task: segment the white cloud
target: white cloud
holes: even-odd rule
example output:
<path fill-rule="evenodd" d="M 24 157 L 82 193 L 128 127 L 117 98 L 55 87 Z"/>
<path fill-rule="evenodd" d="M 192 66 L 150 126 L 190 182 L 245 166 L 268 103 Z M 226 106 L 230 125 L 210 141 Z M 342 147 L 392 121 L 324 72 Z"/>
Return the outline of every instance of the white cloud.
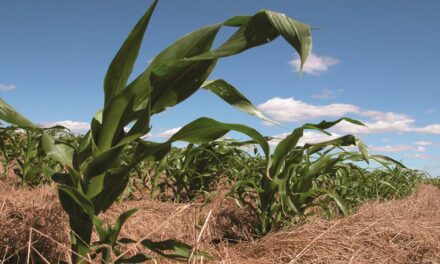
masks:
<path fill-rule="evenodd" d="M 39 125 L 46 128 L 54 126 L 59 125 L 63 126 L 69 129 L 73 132 L 77 133 L 81 133 L 85 132 L 90 129 L 90 124 L 85 122 L 74 121 L 70 120 L 62 120 L 64 121 L 48 122 L 44 122 L 40 124 Z"/>
<path fill-rule="evenodd" d="M 317 93 L 312 96 L 313 98 L 318 99 L 330 99 L 335 98 L 337 97 L 337 93 L 339 93 L 343 91 L 343 89 L 332 90 L 327 88 L 324 88 Z"/>
<path fill-rule="evenodd" d="M 265 114 L 272 119 L 278 122 L 292 122 L 315 119 L 320 119 L 327 117 L 339 118 L 345 116 L 359 115 L 365 126 L 360 126 L 344 121 L 341 122 L 330 130 L 338 133 L 367 134 L 376 133 L 395 132 L 399 133 L 408 132 L 435 134 L 440 134 L 440 124 L 431 124 L 421 127 L 415 126 L 415 119 L 405 114 L 400 113 L 376 111 L 372 110 L 362 110 L 357 105 L 336 103 L 324 105 L 315 105 L 309 104 L 291 97 L 287 98 L 274 97 L 259 105 L 258 108 Z"/>
<path fill-rule="evenodd" d="M 410 131 L 421 133 L 438 134 L 440 134 L 440 124 L 431 124 L 423 127 L 419 127 L 411 128 Z"/>
<path fill-rule="evenodd" d="M 414 143 L 415 145 L 422 146 L 429 146 L 433 144 L 433 142 L 427 141 L 418 141 Z"/>
<path fill-rule="evenodd" d="M 391 112 L 369 111 L 365 111 L 360 114 L 371 119 L 365 123 L 371 133 L 379 133 L 391 131 L 396 131 L 403 132 L 408 130 L 409 126 L 415 122 L 415 120 L 404 114 L 399 114 Z"/>
<path fill-rule="evenodd" d="M 381 152 L 401 152 L 405 151 L 420 152 L 425 152 L 426 150 L 426 148 L 422 146 L 418 146 L 406 145 L 400 144 L 401 145 L 396 145 L 376 146 L 369 146 L 370 149 L 374 151 Z"/>
<path fill-rule="evenodd" d="M 289 98 L 283 98 L 275 97 L 259 105 L 258 108 L 264 113 L 274 120 L 280 122 L 291 122 L 324 117 L 338 117 L 343 116 L 349 113 L 357 113 L 360 109 L 354 105 L 346 104 L 313 105 L 297 100 L 291 97 Z"/>
<path fill-rule="evenodd" d="M 171 137 L 183 127 L 176 127 L 178 128 L 174 128 L 163 131 L 158 134 L 157 133 L 157 137 L 167 139 Z"/>
<path fill-rule="evenodd" d="M 320 56 L 316 55 L 313 53 L 311 53 L 303 66 L 303 72 L 310 74 L 317 75 L 327 71 L 329 67 L 338 63 L 340 62 L 336 59 L 328 56 Z M 294 68 L 298 73 L 300 69 L 300 64 L 301 62 L 299 56 L 297 58 L 289 62 Z"/>
<path fill-rule="evenodd" d="M 17 88 L 16 87 L 16 86 L 12 84 L 10 85 L 8 85 L 0 83 L 0 92 L 6 92 L 11 91 Z"/>
<path fill-rule="evenodd" d="M 407 132 L 425 133 L 436 134 L 440 134 L 440 124 L 434 124 L 428 125 L 424 127 L 418 127 L 414 126 L 415 120 L 412 118 L 404 114 L 395 113 L 391 112 L 369 111 L 362 111 L 358 114 L 370 119 L 364 122 L 365 127 L 355 125 L 344 121 L 334 127 L 332 130 L 342 133 L 366 134 L 373 133 L 398 132 L 398 133 Z"/>
<path fill-rule="evenodd" d="M 431 155 L 429 154 L 420 153 L 417 153 L 413 154 L 406 154 L 405 157 L 413 159 L 429 159 L 440 160 L 440 156 Z"/>
<path fill-rule="evenodd" d="M 298 145 L 302 146 L 307 143 L 314 144 L 312 143 L 317 143 L 334 139 L 340 137 L 341 135 L 334 133 L 331 135 L 327 135 L 323 133 L 312 131 L 305 131 L 302 138 L 299 140 Z M 285 133 L 274 136 L 273 135 L 273 140 L 269 141 L 269 145 L 274 146 L 275 146 L 282 140 L 287 137 L 291 133 Z"/>

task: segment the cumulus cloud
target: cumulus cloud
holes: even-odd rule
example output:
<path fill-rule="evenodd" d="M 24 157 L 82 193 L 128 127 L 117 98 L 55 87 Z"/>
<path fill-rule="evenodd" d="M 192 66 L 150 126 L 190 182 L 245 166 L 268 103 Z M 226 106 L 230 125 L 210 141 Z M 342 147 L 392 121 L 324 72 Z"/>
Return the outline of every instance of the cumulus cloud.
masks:
<path fill-rule="evenodd" d="M 12 84 L 10 85 L 8 85 L 0 83 L 0 91 L 3 92 L 8 92 L 16 89 L 16 86 Z"/>
<path fill-rule="evenodd" d="M 426 150 L 426 148 L 422 146 L 416 146 L 400 144 L 399 145 L 395 145 L 377 146 L 369 146 L 370 149 L 377 152 L 401 152 L 405 151 L 418 152 L 425 152 Z"/>
<path fill-rule="evenodd" d="M 334 127 L 335 131 L 358 134 L 378 133 L 391 132 L 405 132 L 412 131 L 413 127 L 412 126 L 415 121 L 414 119 L 404 114 L 400 114 L 391 112 L 371 111 L 361 111 L 357 114 L 370 119 L 364 122 L 365 126 L 360 126 L 349 123 L 344 121 Z"/>
<path fill-rule="evenodd" d="M 326 72 L 329 68 L 329 67 L 338 63 L 340 62 L 336 59 L 328 56 L 319 56 L 313 53 L 311 53 L 303 66 L 303 72 L 314 75 L 319 75 L 324 72 Z M 300 64 L 301 62 L 299 56 L 297 56 L 297 58 L 289 62 L 294 68 L 295 71 L 299 72 L 300 68 Z"/>
<path fill-rule="evenodd" d="M 348 104 L 339 104 L 317 105 L 309 104 L 293 98 L 285 98 L 275 97 L 259 105 L 258 107 L 261 111 L 274 120 L 280 122 L 291 122 L 324 117 L 338 117 L 343 116 L 349 113 L 358 113 L 360 109 L 356 106 Z"/>
<path fill-rule="evenodd" d="M 44 122 L 40 124 L 39 125 L 46 128 L 54 126 L 59 125 L 63 126 L 69 129 L 73 132 L 78 133 L 83 133 L 90 129 L 90 124 L 85 122 L 76 121 L 68 120 L 62 120 L 64 121 L 48 122 Z"/>
<path fill-rule="evenodd" d="M 312 96 L 313 98 L 318 99 L 329 99 L 336 98 L 338 93 L 342 92 L 344 90 L 342 89 L 333 90 L 326 88 L 324 88 L 317 93 Z"/>
<path fill-rule="evenodd" d="M 429 141 L 425 141 L 421 140 L 423 141 L 418 141 L 414 143 L 415 145 L 422 146 L 429 146 L 433 144 L 434 143 Z"/>
<path fill-rule="evenodd" d="M 429 154 L 420 153 L 416 153 L 414 154 L 408 154 L 404 155 L 405 157 L 413 159 L 429 159 L 440 160 L 440 156 L 431 155 Z"/>
<path fill-rule="evenodd" d="M 315 119 L 321 119 L 325 117 L 339 118 L 345 116 L 358 115 L 366 126 L 360 126 L 344 121 L 332 128 L 332 131 L 340 133 L 366 134 L 375 133 L 396 132 L 400 133 L 407 132 L 411 132 L 433 134 L 440 134 L 440 124 L 431 124 L 419 127 L 415 125 L 415 119 L 405 114 L 400 113 L 376 111 L 372 110 L 363 110 L 359 107 L 355 105 L 338 103 L 321 105 L 315 105 L 291 98 L 286 98 L 274 97 L 259 105 L 258 107 L 265 115 L 278 122 L 294 122 Z"/>
<path fill-rule="evenodd" d="M 167 139 L 171 137 L 183 127 L 176 127 L 178 128 L 174 128 L 163 131 L 157 134 L 157 137 Z"/>
<path fill-rule="evenodd" d="M 440 124 L 431 124 L 423 127 L 419 127 L 411 128 L 410 131 L 422 133 L 436 134 L 440 134 Z"/>

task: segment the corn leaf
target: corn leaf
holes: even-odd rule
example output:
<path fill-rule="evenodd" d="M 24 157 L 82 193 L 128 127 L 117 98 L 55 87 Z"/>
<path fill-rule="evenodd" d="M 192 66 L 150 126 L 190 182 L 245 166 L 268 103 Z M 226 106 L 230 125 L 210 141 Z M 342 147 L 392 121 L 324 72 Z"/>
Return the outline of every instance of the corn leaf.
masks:
<path fill-rule="evenodd" d="M 206 81 L 201 87 L 212 92 L 228 103 L 232 106 L 244 112 L 255 116 L 263 120 L 267 121 L 271 123 L 278 124 L 262 114 L 249 100 L 234 87 L 230 84 L 223 80 L 219 79 L 220 80 Z"/>
<path fill-rule="evenodd" d="M 129 35 L 116 55 L 110 65 L 104 80 L 105 102 L 107 104 L 113 96 L 117 94 L 120 90 L 124 88 L 131 73 L 140 49 L 143 37 L 153 12 L 158 1 L 156 0 L 153 3 L 136 25 Z"/>

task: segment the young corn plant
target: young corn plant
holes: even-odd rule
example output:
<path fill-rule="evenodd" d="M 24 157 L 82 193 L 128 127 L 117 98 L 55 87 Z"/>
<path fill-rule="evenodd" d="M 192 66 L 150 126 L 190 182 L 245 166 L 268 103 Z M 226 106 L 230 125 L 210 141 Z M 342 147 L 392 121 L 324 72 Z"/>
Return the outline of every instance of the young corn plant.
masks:
<path fill-rule="evenodd" d="M 324 195 L 332 198 L 338 205 L 343 212 L 347 211 L 340 197 L 330 189 L 324 188 L 315 184 L 318 178 L 334 170 L 336 165 L 349 157 L 348 153 L 331 153 L 332 149 L 350 146 L 357 146 L 361 157 L 368 161 L 368 154 L 365 145 L 351 134 L 332 140 L 315 144 L 306 144 L 300 147 L 298 143 L 306 129 L 314 129 L 326 133 L 325 130 L 344 120 L 359 125 L 363 124 L 357 121 L 346 117 L 333 122 L 324 121 L 318 124 L 308 124 L 296 129 L 287 137 L 279 142 L 274 150 L 269 171 L 269 178 L 261 174 L 256 178 L 239 181 L 233 189 L 232 193 L 240 203 L 246 204 L 252 208 L 257 219 L 255 232 L 259 235 L 264 235 L 274 229 L 279 228 L 291 222 L 293 217 L 304 215 L 307 209 L 314 206 L 317 198 Z"/>
<path fill-rule="evenodd" d="M 22 152 L 22 136 L 17 131 L 17 127 L 11 126 L 7 127 L 0 127 L 0 161 L 2 166 L 2 170 L 5 175 L 9 170 L 16 158 L 20 157 Z"/>
<path fill-rule="evenodd" d="M 63 169 L 55 173 L 54 177 L 59 183 L 59 197 L 63 208 L 69 216 L 71 235 L 72 263 L 86 262 L 89 256 L 92 231 L 94 226 L 98 229 L 104 230 L 99 221 L 99 215 L 110 207 L 125 189 L 129 180 L 130 173 L 143 159 L 160 160 L 170 151 L 172 143 L 176 141 L 184 141 L 196 144 L 206 143 L 221 137 L 232 130 L 246 134 L 261 146 L 269 163 L 269 147 L 264 137 L 255 130 L 244 125 L 223 123 L 209 118 L 200 118 L 186 125 L 163 144 L 140 139 L 151 130 L 151 117 L 182 102 L 202 87 L 212 92 L 234 107 L 253 115 L 268 120 L 241 93 L 224 80 L 206 81 L 220 58 L 234 55 L 260 45 L 266 44 L 281 36 L 298 52 L 303 64 L 311 50 L 311 35 L 309 26 L 290 18 L 283 14 L 266 10 L 262 10 L 252 16 L 237 16 L 223 22 L 203 27 L 185 35 L 156 56 L 145 71 L 128 83 L 145 32 L 157 3 L 156 0 L 141 18 L 127 38 L 111 63 L 104 80 L 104 106 L 91 120 L 91 129 L 81 138 L 79 146 L 72 146 L 49 135 L 36 125 L 21 115 L 5 102 L 0 99 L 0 119 L 29 131 L 33 131 L 42 135 L 42 146 L 47 156 L 63 165 Z M 189 248 L 176 241 L 157 242 L 144 240 L 139 243 L 160 256 L 180 259 L 187 257 Z M 211 48 L 220 28 L 225 26 L 237 28 L 231 37 L 217 48 Z M 127 256 L 114 250 L 100 250 L 101 258 L 104 264 L 111 258 L 111 254 L 117 254 L 112 261 L 120 263 L 132 261 Z M 113 237 L 118 228 L 109 228 L 108 234 L 100 231 L 101 240 L 109 242 L 112 249 L 125 242 Z M 124 148 L 136 141 L 136 147 L 129 158 L 121 159 Z M 149 255 L 141 253 L 132 257 L 139 261 L 151 259 Z M 175 254 L 164 254 L 164 250 L 174 250 Z M 124 131 L 125 127 L 130 127 L 128 132 Z M 112 239 L 106 240 L 109 235 Z"/>
<path fill-rule="evenodd" d="M 0 152 L 3 159 L 4 171 L 7 171 L 11 166 L 16 176 L 20 178 L 20 184 L 32 186 L 35 186 L 45 182 L 49 182 L 58 164 L 56 162 L 48 160 L 42 148 L 41 140 L 42 140 L 41 134 L 30 131 L 22 131 L 15 127 L 7 127 L 5 128 L 0 128 L 0 136 L 3 140 L 0 144 Z M 54 127 L 45 129 L 47 133 L 54 135 L 63 128 L 56 126 Z"/>
<path fill-rule="evenodd" d="M 247 153 L 239 148 L 240 142 L 228 140 L 218 140 L 201 145 L 190 144 L 184 148 L 177 148 L 173 150 L 157 164 L 155 175 L 159 178 L 154 181 L 158 182 L 157 187 L 160 193 L 164 194 L 170 191 L 172 192 L 172 200 L 178 202 L 193 200 L 197 197 L 205 195 L 216 189 L 220 183 L 225 184 L 229 184 L 229 182 L 234 176 L 231 170 L 237 167 L 237 163 L 248 157 Z"/>
<path fill-rule="evenodd" d="M 335 214 L 331 205 L 336 205 L 337 209 L 345 215 L 359 200 L 365 201 L 364 197 L 360 197 L 360 192 L 350 190 L 354 186 L 371 190 L 379 190 L 381 197 L 388 197 L 391 188 L 396 196 L 400 192 L 387 182 L 407 180 L 405 190 L 415 185 L 417 181 L 415 176 L 401 176 L 387 172 L 388 179 L 373 178 L 368 175 L 368 186 L 366 181 L 358 182 L 357 176 L 366 177 L 359 167 L 351 163 L 374 160 L 390 170 L 390 165 L 396 165 L 395 172 L 401 172 L 402 164 L 388 157 L 379 155 L 370 155 L 365 145 L 358 139 L 352 135 L 347 135 L 331 140 L 313 144 L 298 145 L 299 141 L 303 135 L 305 129 L 314 129 L 326 133 L 325 131 L 343 120 L 359 125 L 363 125 L 359 121 L 347 118 L 343 118 L 333 122 L 324 121 L 318 124 L 308 124 L 296 129 L 288 136 L 279 142 L 273 153 L 272 160 L 269 170 L 270 179 L 260 174 L 255 178 L 237 182 L 232 192 L 238 201 L 252 208 L 257 218 L 257 227 L 255 231 L 259 235 L 263 235 L 274 229 L 290 224 L 295 216 L 304 216 L 312 208 L 318 206 L 325 210 L 329 217 Z M 359 151 L 347 152 L 342 147 L 356 146 Z M 343 149 L 342 153 L 336 149 Z"/>

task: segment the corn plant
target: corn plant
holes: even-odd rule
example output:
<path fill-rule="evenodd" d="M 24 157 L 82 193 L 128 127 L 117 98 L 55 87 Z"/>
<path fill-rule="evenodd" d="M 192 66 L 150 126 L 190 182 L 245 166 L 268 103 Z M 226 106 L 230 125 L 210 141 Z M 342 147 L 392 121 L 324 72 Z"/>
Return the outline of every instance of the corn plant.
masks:
<path fill-rule="evenodd" d="M 41 133 L 43 149 L 49 157 L 61 163 L 64 169 L 57 172 L 54 177 L 59 183 L 59 196 L 61 204 L 68 215 L 71 230 L 72 262 L 77 263 L 85 262 L 90 251 L 91 236 L 94 225 L 99 229 L 99 214 L 107 210 L 127 186 L 131 170 L 144 160 L 160 160 L 170 151 L 172 143 L 176 141 L 184 141 L 196 144 L 206 143 L 218 138 L 233 130 L 246 134 L 260 145 L 269 163 L 269 147 L 264 137 L 255 130 L 244 125 L 223 123 L 209 118 L 200 118 L 186 125 L 168 140 L 162 143 L 146 141 L 140 138 L 151 130 L 150 117 L 182 102 L 202 87 L 212 92 L 231 105 L 247 113 L 266 119 L 255 106 L 231 85 L 222 80 L 206 81 L 220 58 L 234 55 L 254 47 L 268 43 L 281 36 L 298 52 L 303 64 L 311 50 L 311 36 L 309 26 L 294 20 L 281 13 L 263 10 L 252 16 L 237 16 L 223 22 L 204 27 L 185 35 L 156 56 L 145 71 L 128 83 L 145 32 L 157 2 L 156 0 L 142 17 L 131 32 L 111 63 L 104 80 L 104 107 L 92 118 L 90 131 L 83 136 L 78 146 L 72 146 L 49 135 L 36 125 L 21 115 L 5 102 L 0 99 L 0 119 L 30 131 Z M 145 240 L 139 243 L 156 253 L 174 249 L 179 252 L 187 252 L 188 248 L 176 241 L 164 243 Z M 219 29 L 224 26 L 237 28 L 230 38 L 217 48 L 211 48 Z M 129 159 L 122 162 L 121 158 L 124 148 L 134 141 L 138 144 Z M 111 250 L 102 250 L 101 254 L 104 263 L 110 258 Z M 124 255 L 118 255 L 117 262 L 130 262 Z M 186 254 L 177 255 L 162 253 L 158 255 L 180 258 Z M 141 253 L 136 258 L 146 260 L 150 257 Z M 123 131 L 125 127 L 130 127 L 128 132 Z"/>
<path fill-rule="evenodd" d="M 5 174 L 8 172 L 14 160 L 20 156 L 22 152 L 22 137 L 17 131 L 17 127 L 11 126 L 7 127 L 0 127 L 0 150 L 2 170 Z"/>
<path fill-rule="evenodd" d="M 228 185 L 234 175 L 230 171 L 238 166 L 237 162 L 241 162 L 248 157 L 247 153 L 237 147 L 242 143 L 229 140 L 217 140 L 209 143 L 199 145 L 191 144 L 184 148 L 175 148 L 158 163 L 154 167 L 154 176 L 151 180 L 153 188 L 159 193 L 163 195 L 171 191 L 172 195 L 171 200 L 178 202 L 182 202 L 192 200 L 201 195 L 207 194 L 217 188 L 220 182 Z"/>
<path fill-rule="evenodd" d="M 359 125 L 363 125 L 358 120 L 343 118 L 333 122 L 324 121 L 316 125 L 308 124 L 296 129 L 288 136 L 279 142 L 273 153 L 272 160 L 269 170 L 269 179 L 265 177 L 261 169 L 251 177 L 245 177 L 241 180 L 237 181 L 231 193 L 240 204 L 245 204 L 253 210 L 256 217 L 256 234 L 263 235 L 274 229 L 290 224 L 293 218 L 306 215 L 314 207 L 321 207 L 330 218 L 335 214 L 333 205 L 345 215 L 359 203 L 371 198 L 390 199 L 400 197 L 407 194 L 417 186 L 421 178 L 420 174 L 406 168 L 397 161 L 385 156 L 369 154 L 365 145 L 358 139 L 352 135 L 347 135 L 331 140 L 314 144 L 297 145 L 305 129 L 316 129 L 322 132 L 343 120 Z M 376 169 L 371 172 L 354 164 L 363 161 L 368 163 L 371 159 L 379 163 L 386 169 Z M 345 151 L 342 147 L 357 146 L 358 151 L 352 152 Z M 340 148 L 344 151 L 336 151 Z"/>
<path fill-rule="evenodd" d="M 342 211 L 346 213 L 346 208 L 338 195 L 329 189 L 321 188 L 315 184 L 317 178 L 335 169 L 335 165 L 348 157 L 347 153 L 331 153 L 332 149 L 353 145 L 358 147 L 360 155 L 367 160 L 368 154 L 365 145 L 351 134 L 332 140 L 315 144 L 297 145 L 303 134 L 305 129 L 315 129 L 323 132 L 343 120 L 359 125 L 363 124 L 357 121 L 346 117 L 333 122 L 324 121 L 318 124 L 308 124 L 296 129 L 287 137 L 279 142 L 272 155 L 272 162 L 269 168 L 269 178 L 260 174 L 257 178 L 240 180 L 234 187 L 232 193 L 240 203 L 250 206 L 257 218 L 255 233 L 263 235 L 290 222 L 293 217 L 303 215 L 306 210 L 315 205 L 316 198 L 323 195 L 331 197 L 339 206 Z"/>
<path fill-rule="evenodd" d="M 30 131 L 22 131 L 15 127 L 9 127 L 5 128 L 0 128 L 0 137 L 2 138 L 2 142 L 0 145 L 1 153 L 3 157 L 3 162 L 4 170 L 7 171 L 12 165 L 15 175 L 19 177 L 21 184 L 35 186 L 41 183 L 49 182 L 58 164 L 55 162 L 47 159 L 42 147 L 41 141 L 42 139 L 41 134 Z M 45 129 L 46 133 L 53 135 L 58 133 L 64 128 L 57 126 L 51 128 Z"/>
<path fill-rule="evenodd" d="M 436 177 L 432 177 L 426 176 L 423 182 L 426 184 L 429 184 L 434 186 L 438 188 L 440 188 L 440 177 L 438 176 Z"/>

